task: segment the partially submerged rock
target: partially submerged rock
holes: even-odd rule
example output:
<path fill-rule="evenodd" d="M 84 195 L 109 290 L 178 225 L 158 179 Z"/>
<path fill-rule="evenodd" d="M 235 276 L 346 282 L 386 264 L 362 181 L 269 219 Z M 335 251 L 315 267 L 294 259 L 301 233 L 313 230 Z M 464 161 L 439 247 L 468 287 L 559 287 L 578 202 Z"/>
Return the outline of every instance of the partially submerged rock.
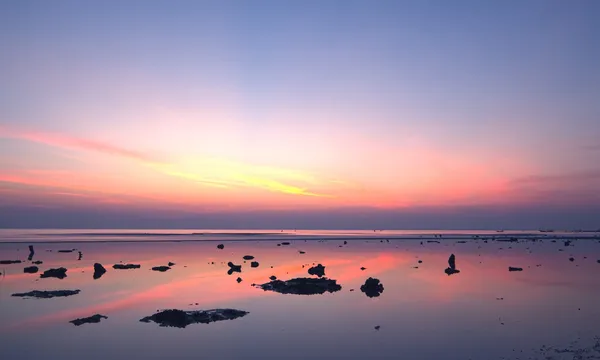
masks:
<path fill-rule="evenodd" d="M 243 281 L 241 277 L 239 277 L 235 280 L 239 283 L 241 283 Z"/>
<path fill-rule="evenodd" d="M 63 279 L 68 276 L 67 275 L 67 269 L 63 267 L 59 267 L 61 268 L 55 268 L 47 270 L 39 276 L 41 277 L 39 278 L 54 278 Z"/>
<path fill-rule="evenodd" d="M 335 280 L 323 278 L 297 278 L 284 281 L 276 280 L 263 284 L 255 286 L 266 291 L 272 291 L 284 294 L 309 295 L 323 294 L 323 293 L 328 292 L 332 293 L 341 290 L 342 288 Z"/>
<path fill-rule="evenodd" d="M 28 261 L 31 261 L 33 258 L 35 254 L 34 248 L 33 245 L 29 245 L 28 248 L 29 248 L 29 252 Z"/>
<path fill-rule="evenodd" d="M 153 272 L 154 271 L 165 272 L 171 269 L 170 267 L 166 266 L 159 266 L 155 267 L 152 267 Z"/>
<path fill-rule="evenodd" d="M 24 273 L 31 273 L 29 274 L 37 273 L 39 270 L 40 269 L 36 266 L 29 266 L 24 268 Z"/>
<path fill-rule="evenodd" d="M 445 269 L 445 273 L 449 276 L 455 274 L 460 273 L 460 270 L 456 269 L 455 259 L 455 255 L 453 254 L 451 254 L 448 261 L 449 267 Z"/>
<path fill-rule="evenodd" d="M 137 264 L 115 264 L 114 266 L 113 264 L 113 269 L 137 269 L 141 268 L 141 265 Z"/>
<path fill-rule="evenodd" d="M 68 250 L 58 250 L 59 253 L 71 253 L 75 251 L 75 249 L 72 249 Z"/>
<path fill-rule="evenodd" d="M 319 277 L 323 277 L 325 274 L 325 268 L 323 265 L 319 264 L 316 266 L 312 267 L 308 269 L 308 274 L 313 275 L 315 275 Z"/>
<path fill-rule="evenodd" d="M 79 326 L 88 323 L 98 323 L 103 319 L 108 319 L 108 317 L 103 315 L 97 314 L 84 318 L 80 318 L 70 321 L 68 321 L 76 326 Z"/>
<path fill-rule="evenodd" d="M 80 290 L 64 290 L 44 291 L 35 290 L 25 293 L 16 293 L 11 295 L 15 297 L 34 298 L 44 298 L 65 297 L 75 295 L 80 293 Z"/>
<path fill-rule="evenodd" d="M 277 279 L 277 277 L 273 275 L 269 277 L 270 281 L 271 279 L 272 281 Z"/>
<path fill-rule="evenodd" d="M 251 262 L 251 267 L 254 268 L 258 267 L 259 265 L 260 264 L 256 261 L 252 261 L 254 262 Z"/>
<path fill-rule="evenodd" d="M 367 269 L 365 267 L 361 267 L 361 268 L 359 269 L 363 271 Z"/>
<path fill-rule="evenodd" d="M 95 280 L 100 278 L 106 273 L 106 269 L 99 263 L 95 263 L 94 266 L 94 270 L 93 279 Z"/>
<path fill-rule="evenodd" d="M 229 261 L 227 265 L 231 268 L 228 271 L 228 275 L 230 275 L 235 272 L 237 272 L 241 273 L 241 265 L 236 265 Z"/>
<path fill-rule="evenodd" d="M 222 250 L 223 248 L 224 250 L 224 244 L 220 244 L 216 246 L 218 247 L 217 248 Z"/>
<path fill-rule="evenodd" d="M 366 281 L 364 285 L 361 286 L 361 291 L 367 296 L 371 298 L 374 297 L 379 297 L 384 290 L 383 286 L 380 282 L 380 280 L 373 278 L 369 277 Z"/>
<path fill-rule="evenodd" d="M 507 269 L 511 272 L 518 271 L 523 271 L 523 268 L 517 267 L 509 267 L 509 269 Z"/>
<path fill-rule="evenodd" d="M 43 263 L 43 261 L 38 261 L 40 260 L 36 261 L 32 261 L 32 264 L 39 265 Z"/>
<path fill-rule="evenodd" d="M 575 260 L 572 256 L 571 258 L 570 256 L 569 261 L 574 262 Z"/>
<path fill-rule="evenodd" d="M 242 258 L 245 260 L 253 260 L 254 258 L 255 257 L 250 255 L 246 255 Z"/>
<path fill-rule="evenodd" d="M 13 264 L 18 264 L 23 262 L 20 260 L 0 260 L 0 264 L 4 265 Z"/>
<path fill-rule="evenodd" d="M 305 254 L 305 251 L 299 251 L 299 254 Z"/>
<path fill-rule="evenodd" d="M 237 319 L 248 314 L 248 312 L 234 309 L 216 309 L 196 311 L 186 311 L 174 309 L 165 310 L 155 313 L 154 315 L 143 318 L 139 321 L 148 323 L 152 321 L 159 324 L 162 327 L 171 327 L 184 328 L 189 325 L 196 323 L 202 323 L 207 324 L 212 322 Z"/>
<path fill-rule="evenodd" d="M 290 245 L 290 242 L 282 242 L 281 245 L 288 246 L 286 245 Z"/>
<path fill-rule="evenodd" d="M 170 267 L 175 266 L 173 265 L 177 265 L 173 262 L 169 262 L 168 265 Z"/>

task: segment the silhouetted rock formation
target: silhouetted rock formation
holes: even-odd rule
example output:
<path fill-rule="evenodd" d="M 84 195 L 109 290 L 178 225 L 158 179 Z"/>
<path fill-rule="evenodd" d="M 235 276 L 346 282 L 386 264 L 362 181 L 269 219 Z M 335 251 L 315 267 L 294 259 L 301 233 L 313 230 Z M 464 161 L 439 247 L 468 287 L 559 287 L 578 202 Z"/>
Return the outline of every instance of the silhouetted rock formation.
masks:
<path fill-rule="evenodd" d="M 34 248 L 32 245 L 29 245 L 29 252 L 28 261 L 31 261 L 32 260 L 35 253 Z"/>
<path fill-rule="evenodd" d="M 58 250 L 59 253 L 71 253 L 75 251 L 77 249 L 72 249 L 68 250 Z"/>
<path fill-rule="evenodd" d="M 286 245 L 290 245 L 290 242 L 282 242 L 281 245 L 288 246 Z"/>
<path fill-rule="evenodd" d="M 269 279 L 272 280 L 272 281 L 277 279 L 277 277 L 273 275 L 274 276 L 270 276 Z M 600 263 L 600 260 L 599 261 Z"/>
<path fill-rule="evenodd" d="M 32 261 L 32 264 L 39 265 L 43 263 L 43 261 L 38 261 L 40 260 L 36 261 Z"/>
<path fill-rule="evenodd" d="M 222 250 L 223 248 L 224 250 L 224 245 L 223 244 L 219 244 L 218 246 L 217 244 L 217 248 Z"/>
<path fill-rule="evenodd" d="M 159 266 L 155 267 L 152 267 L 153 272 L 154 271 L 165 272 L 171 269 L 170 267 L 166 266 Z"/>
<path fill-rule="evenodd" d="M 247 255 L 242 258 L 245 260 L 253 260 L 254 258 L 254 256 L 248 255 Z"/>
<path fill-rule="evenodd" d="M 115 264 L 114 266 L 113 264 L 113 269 L 123 269 L 121 270 L 128 269 L 137 269 L 141 268 L 141 265 L 137 264 Z"/>
<path fill-rule="evenodd" d="M 332 293 L 340 290 L 343 288 L 334 280 L 323 278 L 315 279 L 317 278 L 295 278 L 287 281 L 275 280 L 271 281 L 271 282 L 255 286 L 267 291 L 272 291 L 284 294 L 309 295 L 323 294 L 323 293 L 328 292 Z"/>
<path fill-rule="evenodd" d="M 64 290 L 44 291 L 35 290 L 25 293 L 16 293 L 11 295 L 15 297 L 36 298 L 44 298 L 63 297 L 75 295 L 80 293 L 80 290 Z"/>
<path fill-rule="evenodd" d="M 76 326 L 79 326 L 88 323 L 99 323 L 103 319 L 108 319 L 108 317 L 103 315 L 97 314 L 84 318 L 80 318 L 70 321 L 68 321 Z"/>
<path fill-rule="evenodd" d="M 228 275 L 230 275 L 235 272 L 237 272 L 241 273 L 241 265 L 236 265 L 229 261 L 227 265 L 231 268 L 228 271 Z"/>
<path fill-rule="evenodd" d="M 571 258 L 570 256 L 569 261 L 574 262 L 575 260 L 572 256 Z"/>
<path fill-rule="evenodd" d="M 315 275 L 319 277 L 323 277 L 325 274 L 325 268 L 323 265 L 319 264 L 316 266 L 312 267 L 308 269 L 308 274 L 313 275 Z"/>
<path fill-rule="evenodd" d="M 236 319 L 244 316 L 248 314 L 248 312 L 234 309 L 216 309 L 200 311 L 186 311 L 174 309 L 157 312 L 154 315 L 143 318 L 139 321 L 148 323 L 152 321 L 159 324 L 162 327 L 171 327 L 184 328 L 189 325 L 196 323 L 203 323 L 207 324 L 213 322 Z"/>
<path fill-rule="evenodd" d="M 509 271 L 511 272 L 518 271 L 523 271 L 523 268 L 517 267 L 509 267 Z"/>
<path fill-rule="evenodd" d="M 23 262 L 20 260 L 0 260 L 0 264 L 4 265 L 13 264 L 18 264 Z"/>
<path fill-rule="evenodd" d="M 41 277 L 39 278 L 54 278 L 63 279 L 67 276 L 66 271 L 67 273 L 67 269 L 63 267 L 59 267 L 61 268 L 56 268 L 47 270 L 39 276 Z"/>
<path fill-rule="evenodd" d="M 175 266 L 173 265 L 177 265 L 175 263 L 171 262 L 169 262 L 168 265 L 170 267 Z"/>
<path fill-rule="evenodd" d="M 366 281 L 365 284 L 360 287 L 361 291 L 367 296 L 371 298 L 374 297 L 379 297 L 382 292 L 384 291 L 384 287 L 383 286 L 378 279 L 373 278 L 369 277 Z"/>
<path fill-rule="evenodd" d="M 78 260 L 81 260 L 83 255 L 81 251 L 78 251 Z"/>
<path fill-rule="evenodd" d="M 255 261 L 253 261 L 252 263 L 251 261 L 251 266 L 252 268 L 256 268 L 259 267 L 259 262 Z"/>
<path fill-rule="evenodd" d="M 239 277 L 235 280 L 239 283 L 241 283 L 243 281 L 241 277 Z"/>
<path fill-rule="evenodd" d="M 29 274 L 37 273 L 39 270 L 40 269 L 36 266 L 29 266 L 24 268 L 24 273 L 31 273 Z"/>
<path fill-rule="evenodd" d="M 438 243 L 439 245 L 440 241 L 434 240 L 433 240 L 428 240 L 427 243 Z"/>
<path fill-rule="evenodd" d="M 106 269 L 99 263 L 95 263 L 94 266 L 94 270 L 93 279 L 95 280 L 100 278 L 106 273 Z"/>
<path fill-rule="evenodd" d="M 445 272 L 448 276 L 459 273 L 461 271 L 457 269 L 456 268 L 455 259 L 455 255 L 453 254 L 451 254 L 448 261 L 449 267 L 445 269 Z"/>

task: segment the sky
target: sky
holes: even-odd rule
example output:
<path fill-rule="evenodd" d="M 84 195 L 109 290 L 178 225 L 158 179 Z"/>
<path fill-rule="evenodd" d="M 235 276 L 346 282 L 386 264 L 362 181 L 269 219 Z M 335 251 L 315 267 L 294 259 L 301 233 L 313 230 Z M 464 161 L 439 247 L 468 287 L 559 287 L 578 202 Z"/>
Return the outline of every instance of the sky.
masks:
<path fill-rule="evenodd" d="M 428 1 L 294 1 L 38 1 L 0 1 L 0 227 L 358 228 L 573 228 L 600 228 L 600 2 L 594 0 Z"/>

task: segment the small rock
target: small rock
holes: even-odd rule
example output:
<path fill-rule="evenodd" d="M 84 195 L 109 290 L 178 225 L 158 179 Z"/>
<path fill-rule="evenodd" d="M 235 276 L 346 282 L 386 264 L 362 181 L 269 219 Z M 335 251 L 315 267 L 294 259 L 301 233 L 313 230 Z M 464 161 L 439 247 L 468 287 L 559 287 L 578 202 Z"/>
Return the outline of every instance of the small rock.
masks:
<path fill-rule="evenodd" d="M 243 280 L 239 277 L 235 280 L 239 283 L 243 282 L 241 281 Z"/>
<path fill-rule="evenodd" d="M 75 249 L 70 249 L 72 250 L 58 250 L 59 253 L 71 253 L 75 251 Z"/>
<path fill-rule="evenodd" d="M 23 262 L 20 260 L 0 260 L 0 264 L 4 265 L 13 264 L 18 264 Z"/>
<path fill-rule="evenodd" d="M 32 264 L 38 265 L 43 264 L 43 261 L 38 261 L 40 260 L 36 261 L 32 261 Z"/>
<path fill-rule="evenodd" d="M 325 268 L 323 265 L 319 264 L 316 266 L 312 267 L 308 269 L 308 274 L 313 275 L 315 275 L 319 277 L 323 277 L 325 274 Z"/>
<path fill-rule="evenodd" d="M 418 260 L 419 265 L 420 264 L 424 262 L 422 260 Z"/>
<path fill-rule="evenodd" d="M 523 268 L 517 267 L 509 267 L 509 271 L 512 272 L 519 271 L 523 271 Z"/>
<path fill-rule="evenodd" d="M 24 273 L 31 273 L 29 274 L 37 273 L 39 269 L 37 266 L 29 266 L 24 268 Z"/>
<path fill-rule="evenodd" d="M 99 263 L 95 263 L 94 266 L 94 270 L 93 279 L 95 280 L 100 278 L 106 273 L 106 269 Z"/>
<path fill-rule="evenodd" d="M 227 265 L 231 268 L 228 271 L 228 275 L 230 275 L 234 272 L 240 272 L 241 274 L 241 265 L 236 265 L 229 261 Z"/>
<path fill-rule="evenodd" d="M 117 264 L 113 265 L 114 270 L 115 269 L 137 269 L 141 268 L 141 265 L 137 264 Z"/>
<path fill-rule="evenodd" d="M 171 269 L 170 267 L 166 266 L 158 266 L 156 267 L 152 267 L 151 271 L 152 270 L 154 271 L 165 272 Z"/>
<path fill-rule="evenodd" d="M 223 248 L 224 250 L 224 244 L 220 244 L 216 246 L 218 247 L 217 248 L 222 250 Z"/>
<path fill-rule="evenodd" d="M 305 251 L 299 251 L 300 254 L 305 254 Z"/>
<path fill-rule="evenodd" d="M 245 260 L 250 260 L 254 259 L 254 256 L 248 255 L 247 255 L 242 258 Z"/>
<path fill-rule="evenodd" d="M 237 319 L 248 314 L 248 312 L 234 309 L 216 309 L 200 311 L 186 311 L 174 309 L 157 312 L 154 315 L 143 318 L 139 321 L 147 323 L 151 321 L 157 323 L 162 327 L 171 327 L 184 328 L 190 324 L 199 323 L 207 324 L 212 322 Z"/>
<path fill-rule="evenodd" d="M 367 296 L 371 298 L 374 297 L 379 297 L 384 290 L 383 286 L 378 279 L 373 278 L 369 277 L 366 281 L 364 285 L 361 286 L 361 291 Z"/>
<path fill-rule="evenodd" d="M 251 263 L 251 267 L 253 268 L 257 268 L 259 265 L 260 264 L 256 261 L 252 261 Z"/>
<path fill-rule="evenodd" d="M 68 321 L 76 326 L 79 326 L 88 323 L 99 323 L 103 319 L 108 319 L 108 317 L 103 315 L 97 314 L 94 315 L 89 317 L 84 318 L 80 318 L 70 321 Z"/>
<path fill-rule="evenodd" d="M 41 277 L 39 278 L 54 278 L 63 279 L 67 277 L 67 269 L 63 267 L 59 268 L 56 268 L 47 270 L 39 276 Z"/>

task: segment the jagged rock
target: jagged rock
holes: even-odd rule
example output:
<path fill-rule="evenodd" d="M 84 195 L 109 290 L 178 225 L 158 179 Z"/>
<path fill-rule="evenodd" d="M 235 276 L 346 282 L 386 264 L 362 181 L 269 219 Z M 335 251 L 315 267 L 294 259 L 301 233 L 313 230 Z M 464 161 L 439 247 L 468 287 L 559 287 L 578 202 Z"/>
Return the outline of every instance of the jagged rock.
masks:
<path fill-rule="evenodd" d="M 456 269 L 455 259 L 455 255 L 453 254 L 451 254 L 448 261 L 449 267 L 445 269 L 445 273 L 449 276 L 455 274 L 460 273 L 460 270 Z"/>
<path fill-rule="evenodd" d="M 40 269 L 36 266 L 29 266 L 24 268 L 24 273 L 31 273 L 29 274 L 37 273 L 39 270 Z"/>
<path fill-rule="evenodd" d="M 347 245 L 347 241 L 344 241 L 343 244 L 346 245 Z"/>
<path fill-rule="evenodd" d="M 15 293 L 11 295 L 15 297 L 36 298 L 44 298 L 63 297 L 75 295 L 80 293 L 80 290 L 64 290 L 44 291 L 35 290 L 25 293 Z"/>
<path fill-rule="evenodd" d="M 575 260 L 572 256 L 571 258 L 570 256 L 569 261 L 574 262 Z"/>
<path fill-rule="evenodd" d="M 332 293 L 341 290 L 342 287 L 334 280 L 323 278 L 297 278 L 285 281 L 276 280 L 260 285 L 255 286 L 267 291 L 272 291 L 284 294 L 309 295 L 323 294 L 323 293 L 328 292 Z"/>
<path fill-rule="evenodd" d="M 379 330 L 380 328 L 379 324 L 378 326 L 375 326 L 374 328 L 375 330 Z"/>
<path fill-rule="evenodd" d="M 253 260 L 254 258 L 254 256 L 248 255 L 247 255 L 242 258 L 245 260 Z"/>
<path fill-rule="evenodd" d="M 94 266 L 94 271 L 93 278 L 94 280 L 98 279 L 104 275 L 105 272 L 106 274 L 106 269 L 99 263 L 95 263 Z"/>
<path fill-rule="evenodd" d="M 299 254 L 305 254 L 305 251 L 299 251 Z"/>
<path fill-rule="evenodd" d="M 424 262 L 422 260 L 418 260 L 419 265 L 420 264 Z"/>
<path fill-rule="evenodd" d="M 137 264 L 115 264 L 114 266 L 113 264 L 113 269 L 137 269 L 141 268 L 141 265 Z"/>
<path fill-rule="evenodd" d="M 251 267 L 253 268 L 257 268 L 259 265 L 260 264 L 256 261 L 252 261 L 254 262 L 251 262 Z"/>
<path fill-rule="evenodd" d="M 438 243 L 439 245 L 440 241 L 434 240 L 433 240 L 428 240 L 427 243 Z"/>
<path fill-rule="evenodd" d="M 152 270 L 154 271 L 165 272 L 171 269 L 170 267 L 166 266 L 158 266 L 156 267 L 152 267 L 151 271 Z"/>
<path fill-rule="evenodd" d="M 78 260 L 81 260 L 83 255 L 81 251 L 78 251 Z"/>
<path fill-rule="evenodd" d="M 235 272 L 237 272 L 241 273 L 241 265 L 236 265 L 229 261 L 227 265 L 231 268 L 228 271 L 228 275 L 230 275 Z"/>
<path fill-rule="evenodd" d="M 570 246 L 571 242 L 570 240 L 566 240 L 568 241 L 564 241 L 564 246 L 566 247 Z"/>
<path fill-rule="evenodd" d="M 312 267 L 308 269 L 308 274 L 313 275 L 315 275 L 319 277 L 323 277 L 325 274 L 325 268 L 323 265 L 319 264 L 316 266 Z"/>
<path fill-rule="evenodd" d="M 29 245 L 28 248 L 29 248 L 29 252 L 30 252 L 28 257 L 28 261 L 31 261 L 32 260 L 35 253 L 34 248 L 32 245 Z"/>
<path fill-rule="evenodd" d="M 76 326 L 79 326 L 88 323 L 99 323 L 103 319 L 108 319 L 108 317 L 103 315 L 97 314 L 94 315 L 89 317 L 84 318 L 80 318 L 70 321 L 68 321 Z"/>
<path fill-rule="evenodd" d="M 222 250 L 223 248 L 224 250 L 224 244 L 220 244 L 216 246 L 218 247 L 217 248 Z"/>
<path fill-rule="evenodd" d="M 511 272 L 518 271 L 523 271 L 523 268 L 517 267 L 509 267 L 509 271 Z"/>
<path fill-rule="evenodd" d="M 63 267 L 59 267 L 61 268 L 55 268 L 47 270 L 39 276 L 41 277 L 39 278 L 49 278 L 53 277 L 54 278 L 63 279 L 67 276 L 66 271 L 67 273 L 67 269 Z"/>
<path fill-rule="evenodd" d="M 379 297 L 384 290 L 383 286 L 378 279 L 373 278 L 369 277 L 366 281 L 364 285 L 361 286 L 361 291 L 371 298 L 374 297 Z"/>
<path fill-rule="evenodd" d="M 0 260 L 0 264 L 4 265 L 13 264 L 18 264 L 23 262 L 20 260 Z"/>
<path fill-rule="evenodd" d="M 216 309 L 196 311 L 186 311 L 174 309 L 159 311 L 154 315 L 143 318 L 139 321 L 148 323 L 152 321 L 159 324 L 162 327 L 171 327 L 184 328 L 189 325 L 196 323 L 203 323 L 207 324 L 212 322 L 237 319 L 248 314 L 248 312 L 234 309 Z"/>

